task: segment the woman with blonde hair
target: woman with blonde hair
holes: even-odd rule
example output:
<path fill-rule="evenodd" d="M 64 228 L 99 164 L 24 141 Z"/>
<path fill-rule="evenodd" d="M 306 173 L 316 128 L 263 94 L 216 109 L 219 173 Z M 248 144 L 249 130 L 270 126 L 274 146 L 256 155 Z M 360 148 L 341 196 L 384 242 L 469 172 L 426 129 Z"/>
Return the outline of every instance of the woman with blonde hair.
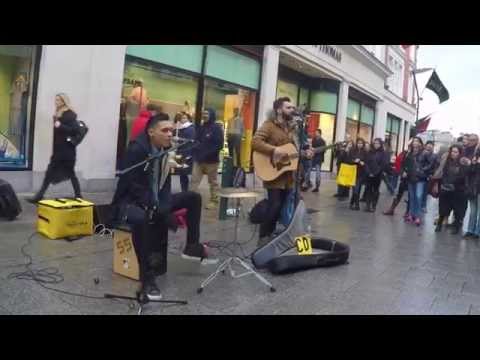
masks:
<path fill-rule="evenodd" d="M 77 134 L 79 130 L 76 113 L 73 111 L 69 97 L 64 93 L 56 94 L 55 101 L 55 113 L 53 117 L 54 134 L 53 141 L 53 152 L 42 185 L 40 189 L 33 198 L 28 199 L 28 202 L 35 203 L 41 200 L 50 184 L 56 184 L 67 180 L 71 181 L 75 194 L 75 198 L 81 198 L 81 193 L 79 181 L 75 174 L 74 170 L 76 159 L 76 149 L 70 138 Z"/>

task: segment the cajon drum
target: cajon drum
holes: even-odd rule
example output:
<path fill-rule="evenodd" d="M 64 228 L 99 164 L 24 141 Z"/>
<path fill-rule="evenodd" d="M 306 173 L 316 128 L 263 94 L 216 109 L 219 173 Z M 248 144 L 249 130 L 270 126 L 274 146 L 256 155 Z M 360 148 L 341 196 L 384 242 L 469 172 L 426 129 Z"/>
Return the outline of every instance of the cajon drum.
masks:
<path fill-rule="evenodd" d="M 132 234 L 130 231 L 115 229 L 113 239 L 113 253 L 114 257 L 113 264 L 113 271 L 118 274 L 135 280 L 139 280 L 139 263 L 135 251 L 132 238 Z"/>

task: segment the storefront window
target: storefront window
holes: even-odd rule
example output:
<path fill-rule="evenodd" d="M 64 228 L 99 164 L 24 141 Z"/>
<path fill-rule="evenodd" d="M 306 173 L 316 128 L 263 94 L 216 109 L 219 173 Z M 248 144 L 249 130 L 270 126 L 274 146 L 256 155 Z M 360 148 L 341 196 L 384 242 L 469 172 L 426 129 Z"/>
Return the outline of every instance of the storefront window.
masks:
<path fill-rule="evenodd" d="M 207 79 L 205 83 L 204 101 L 203 108 L 209 107 L 216 110 L 217 120 L 224 127 L 225 145 L 221 155 L 234 155 L 229 153 L 228 139 L 231 134 L 241 135 L 240 156 L 241 167 L 245 169 L 250 169 L 251 149 L 251 144 L 253 133 L 254 119 L 255 117 L 256 91 L 244 88 L 217 80 Z M 238 109 L 238 119 L 234 115 L 235 109 Z M 240 122 L 244 126 L 239 126 Z M 236 148 L 231 146 L 231 149 Z"/>
<path fill-rule="evenodd" d="M 124 74 L 122 93 L 119 130 L 119 136 L 117 153 L 119 159 L 124 152 L 128 143 L 133 122 L 139 114 L 141 110 L 145 110 L 148 104 L 153 104 L 158 106 L 173 119 L 178 112 L 185 111 L 195 117 L 195 110 L 198 87 L 198 78 L 187 73 L 157 64 L 143 61 L 127 57 Z"/>
<path fill-rule="evenodd" d="M 29 161 L 28 156 L 30 144 L 28 140 L 30 133 L 30 119 L 31 99 L 33 86 L 34 64 L 36 53 L 36 47 L 28 45 L 0 45 L 0 169 L 19 168 L 27 168 Z"/>
<path fill-rule="evenodd" d="M 347 119 L 346 124 L 346 134 L 349 135 L 351 140 L 356 141 L 358 130 L 358 121 L 354 121 L 350 119 Z"/>
<path fill-rule="evenodd" d="M 387 114 L 386 133 L 385 140 L 391 151 L 396 154 L 398 151 L 399 134 L 400 130 L 401 119 L 398 118 L 390 114 Z"/>
<path fill-rule="evenodd" d="M 308 135 L 311 139 L 315 136 L 317 128 L 322 130 L 322 137 L 325 141 L 328 146 L 333 143 L 334 139 L 335 119 L 336 121 L 335 115 L 323 113 L 311 112 L 308 119 Z M 322 171 L 331 171 L 332 149 L 325 152 L 324 158 L 324 162 L 322 165 Z"/>
<path fill-rule="evenodd" d="M 277 90 L 276 97 L 277 99 L 281 97 L 289 97 L 292 103 L 296 106 L 298 105 L 297 102 L 298 95 L 299 91 L 299 89 L 298 85 L 279 79 L 278 78 L 277 86 Z"/>
<path fill-rule="evenodd" d="M 366 142 L 370 142 L 372 140 L 374 120 L 374 111 L 371 107 L 361 104 L 361 103 L 351 99 L 349 99 L 348 102 L 347 115 L 346 134 L 349 134 L 354 142 L 359 137 L 363 138 Z"/>

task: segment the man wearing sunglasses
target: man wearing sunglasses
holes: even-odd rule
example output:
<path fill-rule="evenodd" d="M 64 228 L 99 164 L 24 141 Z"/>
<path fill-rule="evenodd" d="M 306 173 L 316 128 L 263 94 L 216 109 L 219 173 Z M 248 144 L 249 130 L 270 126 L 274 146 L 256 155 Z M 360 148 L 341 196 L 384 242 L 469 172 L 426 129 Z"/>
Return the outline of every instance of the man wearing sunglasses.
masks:
<path fill-rule="evenodd" d="M 168 243 L 168 231 L 174 221 L 172 213 L 183 208 L 187 208 L 187 235 L 186 246 L 181 256 L 185 259 L 196 261 L 203 265 L 217 263 L 218 259 L 209 258 L 205 246 L 199 242 L 200 233 L 201 197 L 198 193 L 191 192 L 171 193 L 171 181 L 169 156 L 164 156 L 151 161 L 145 166 L 138 167 L 121 176 L 112 203 L 117 221 L 126 223 L 132 227 L 132 238 L 139 263 L 140 270 L 141 292 L 151 300 L 160 300 L 162 296 L 155 282 L 156 276 L 166 272 L 166 263 Z M 161 113 L 150 118 L 146 126 L 145 132 L 141 134 L 130 143 L 125 158 L 124 164 L 126 168 L 141 162 L 147 158 L 171 147 L 174 127 L 167 114 Z"/>

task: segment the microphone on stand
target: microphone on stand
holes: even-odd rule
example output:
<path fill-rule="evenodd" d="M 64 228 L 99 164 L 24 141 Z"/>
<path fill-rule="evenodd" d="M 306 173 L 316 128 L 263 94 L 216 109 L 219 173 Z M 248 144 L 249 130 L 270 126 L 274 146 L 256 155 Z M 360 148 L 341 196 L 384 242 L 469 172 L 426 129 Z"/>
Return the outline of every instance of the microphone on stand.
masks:
<path fill-rule="evenodd" d="M 183 143 L 193 143 L 196 141 L 194 140 L 185 138 L 177 137 L 173 137 L 172 140 L 173 142 L 178 143 L 178 142 Z"/>

